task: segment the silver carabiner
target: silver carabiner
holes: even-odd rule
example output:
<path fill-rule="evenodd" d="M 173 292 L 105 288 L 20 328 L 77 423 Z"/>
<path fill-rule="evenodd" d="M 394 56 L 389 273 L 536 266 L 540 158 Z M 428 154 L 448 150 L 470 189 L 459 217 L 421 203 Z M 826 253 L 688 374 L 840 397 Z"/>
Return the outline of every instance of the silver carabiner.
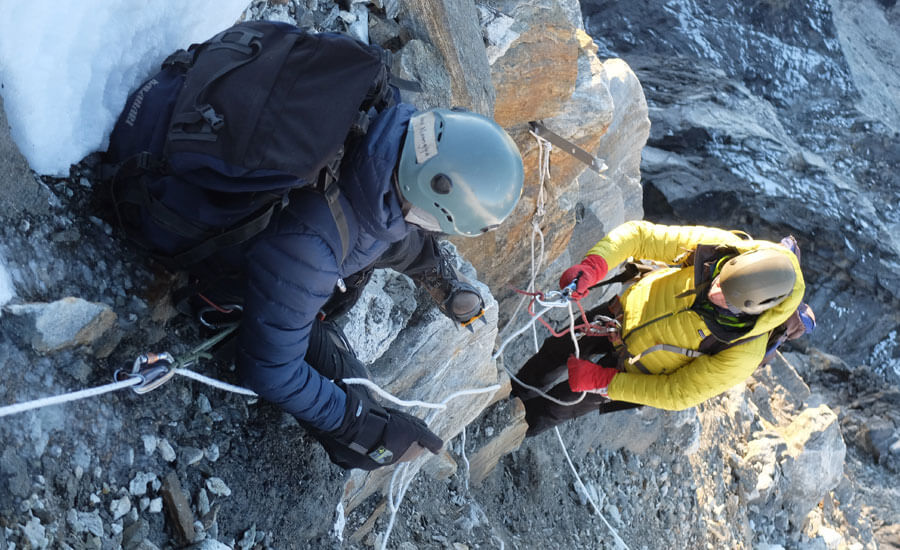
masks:
<path fill-rule="evenodd" d="M 175 372 L 174 366 L 175 360 L 167 351 L 159 354 L 151 353 L 143 354 L 135 359 L 131 373 L 120 370 L 114 372 L 114 380 L 119 381 L 136 377 L 142 382 L 131 387 L 136 394 L 145 394 L 157 388 L 174 376 Z"/>
<path fill-rule="evenodd" d="M 216 322 L 214 319 L 216 315 L 223 318 L 233 314 L 239 319 L 243 309 L 242 304 L 227 304 L 219 307 L 207 306 L 202 308 L 198 311 L 197 316 L 199 322 L 206 327 L 212 330 L 216 330 L 234 322 L 233 320 L 229 323 Z"/>
<path fill-rule="evenodd" d="M 554 290 L 540 296 L 535 296 L 535 302 L 544 307 L 565 307 L 568 303 L 570 299 L 566 294 L 560 291 L 556 291 Z"/>

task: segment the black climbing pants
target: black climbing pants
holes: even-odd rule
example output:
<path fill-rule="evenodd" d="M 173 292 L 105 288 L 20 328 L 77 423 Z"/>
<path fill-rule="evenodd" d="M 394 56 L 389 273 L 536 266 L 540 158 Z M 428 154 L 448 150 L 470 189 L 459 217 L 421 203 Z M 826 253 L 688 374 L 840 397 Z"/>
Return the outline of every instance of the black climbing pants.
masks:
<path fill-rule="evenodd" d="M 563 402 L 577 402 L 582 394 L 569 389 L 566 361 L 574 354 L 574 346 L 570 334 L 559 337 L 549 336 L 543 343 L 539 351 L 524 364 L 516 375 L 519 380 Z M 598 394 L 586 393 L 578 403 L 571 405 L 562 405 L 549 400 L 512 380 L 512 394 L 524 401 L 528 429 L 525 436 L 534 436 L 565 421 L 596 411 L 601 414 L 639 407 L 639 404 L 611 400 Z M 617 362 L 613 347 L 606 336 L 584 336 L 579 341 L 579 354 L 582 359 L 586 359 L 605 367 L 615 368 Z M 587 312 L 589 321 L 599 314 L 612 317 L 608 302 Z"/>

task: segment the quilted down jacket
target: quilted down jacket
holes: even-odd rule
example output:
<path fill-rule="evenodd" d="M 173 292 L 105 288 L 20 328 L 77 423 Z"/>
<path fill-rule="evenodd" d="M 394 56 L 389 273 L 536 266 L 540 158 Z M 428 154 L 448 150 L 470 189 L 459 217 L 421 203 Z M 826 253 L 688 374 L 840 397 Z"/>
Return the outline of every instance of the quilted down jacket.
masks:
<path fill-rule="evenodd" d="M 758 240 L 745 240 L 730 231 L 700 226 L 663 226 L 644 221 L 632 221 L 617 227 L 587 253 L 601 255 L 611 267 L 632 258 L 658 261 L 669 265 L 642 277 L 620 295 L 623 312 L 622 333 L 625 357 L 638 357 L 640 363 L 624 361 L 625 371 L 617 375 L 608 387 L 609 399 L 642 404 L 664 409 L 679 410 L 693 406 L 725 391 L 749 377 L 765 355 L 767 339 L 763 336 L 785 321 L 797 308 L 803 297 L 805 286 L 798 260 L 791 251 L 775 243 Z M 750 330 L 729 340 L 738 343 L 714 354 L 703 354 L 692 357 L 673 349 L 698 350 L 701 341 L 715 331 L 693 305 L 698 296 L 697 287 L 702 285 L 700 269 L 681 263 L 683 256 L 703 245 L 728 245 L 739 253 L 765 247 L 777 250 L 791 259 L 797 275 L 793 291 L 783 302 L 759 316 Z"/>
<path fill-rule="evenodd" d="M 333 293 L 339 278 L 345 278 L 373 264 L 392 244 L 405 238 L 415 228 L 404 221 L 399 197 L 391 181 L 408 122 L 415 110 L 411 105 L 400 104 L 381 114 L 371 125 L 361 144 L 349 152 L 342 167 L 340 179 L 341 199 L 350 233 L 350 250 L 342 263 L 339 232 L 324 198 L 314 191 L 300 190 L 282 214 L 247 248 L 242 262 L 246 277 L 243 315 L 237 342 L 236 364 L 243 383 L 266 399 L 319 430 L 330 431 L 338 427 L 344 415 L 346 396 L 342 389 L 316 371 L 305 359 L 311 328 L 320 309 Z"/>

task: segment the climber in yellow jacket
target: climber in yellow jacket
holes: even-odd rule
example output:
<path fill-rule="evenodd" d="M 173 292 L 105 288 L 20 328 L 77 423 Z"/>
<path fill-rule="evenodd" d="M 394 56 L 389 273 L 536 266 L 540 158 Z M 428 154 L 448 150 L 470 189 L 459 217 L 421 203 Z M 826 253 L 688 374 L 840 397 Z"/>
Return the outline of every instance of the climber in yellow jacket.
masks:
<path fill-rule="evenodd" d="M 604 315 L 613 329 L 610 337 L 584 337 L 579 343 L 580 358 L 574 356 L 570 338 L 548 338 L 538 353 L 526 362 L 516 377 L 553 397 L 565 405 L 547 399 L 521 384 L 513 382 L 513 393 L 524 400 L 530 435 L 534 435 L 565 420 L 595 410 L 606 412 L 642 405 L 671 410 L 687 409 L 723 392 L 748 378 L 765 356 L 769 334 L 793 316 L 801 304 L 805 287 L 797 255 L 783 245 L 767 241 L 746 239 L 733 232 L 700 226 L 668 226 L 633 220 L 617 227 L 590 249 L 583 261 L 567 269 L 560 278 L 560 288 L 573 287 L 572 297 L 581 298 L 614 267 L 631 259 L 655 262 L 655 267 L 624 289 L 619 296 L 589 312 L 589 320 Z"/>

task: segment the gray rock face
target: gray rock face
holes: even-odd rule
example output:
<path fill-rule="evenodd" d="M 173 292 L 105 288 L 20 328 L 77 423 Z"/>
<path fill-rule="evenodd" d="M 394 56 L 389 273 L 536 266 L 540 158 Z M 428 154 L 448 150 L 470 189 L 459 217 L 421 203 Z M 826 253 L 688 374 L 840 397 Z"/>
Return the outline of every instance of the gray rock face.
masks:
<path fill-rule="evenodd" d="M 787 486 L 783 488 L 782 494 L 786 507 L 792 513 L 792 522 L 796 525 L 801 525 L 805 517 L 825 496 L 827 492 L 837 487 L 842 478 L 846 447 L 841 436 L 836 416 L 832 410 L 824 405 L 814 408 L 806 409 L 788 426 L 784 436 L 788 446 L 788 457 L 783 464 L 784 482 Z"/>
<path fill-rule="evenodd" d="M 33 303 L 17 305 L 10 305 L 5 308 L 8 315 L 4 321 L 15 326 L 13 333 L 27 342 L 39 353 L 48 353 L 79 345 L 88 345 L 96 341 L 112 326 L 116 319 L 115 313 L 105 304 L 91 303 L 79 298 L 68 297 L 49 304 L 41 304 Z"/>
<path fill-rule="evenodd" d="M 406 13 L 401 17 L 416 38 L 425 38 L 437 47 L 442 63 L 450 77 L 451 105 L 457 105 L 488 116 L 493 114 L 495 93 L 490 81 L 490 71 L 482 41 L 474 0 L 408 0 L 402 4 Z"/>
<path fill-rule="evenodd" d="M 833 0 L 829 2 L 833 15 L 832 20 L 853 81 L 861 96 L 857 107 L 871 119 L 882 121 L 896 132 L 900 130 L 900 100 L 897 96 L 897 91 L 900 87 L 900 75 L 896 70 L 900 55 L 900 32 L 897 32 L 898 18 L 895 2 L 893 11 L 880 8 L 890 5 L 869 0 L 855 1 Z"/>
<path fill-rule="evenodd" d="M 742 229 L 757 237 L 775 239 L 792 232 L 800 240 L 809 301 L 820 315 L 821 334 L 846 334 L 848 340 L 841 353 L 865 357 L 892 332 L 898 300 L 896 274 L 900 259 L 897 201 L 900 156 L 895 115 L 900 96 L 885 89 L 900 72 L 897 44 L 896 8 L 869 1 L 863 3 L 817 0 L 790 3 L 770 2 L 728 5 L 714 2 L 674 2 L 661 9 L 648 3 L 602 3 L 584 0 L 585 25 L 597 39 L 602 52 L 624 57 L 644 85 L 653 124 L 642 164 L 646 217 L 663 222 L 696 223 Z M 874 315 L 885 321 L 859 324 L 851 320 Z M 892 75 L 876 85 L 873 76 L 883 73 Z M 893 50 L 882 55 L 869 55 L 883 48 Z"/>
<path fill-rule="evenodd" d="M 806 409 L 780 433 L 770 432 L 761 433 L 749 442 L 740 471 L 746 500 L 760 509 L 787 511 L 789 521 L 799 529 L 810 512 L 842 479 L 846 448 L 840 435 L 836 415 L 826 406 Z"/>
<path fill-rule="evenodd" d="M 405 328 L 417 305 L 413 283 L 407 276 L 388 270 L 375 270 L 358 301 L 345 316 L 338 321 L 357 356 L 364 363 L 369 364 L 382 355 L 390 346 L 401 330 Z"/>
<path fill-rule="evenodd" d="M 876 490 L 859 491 L 850 475 L 884 485 L 900 463 L 898 394 L 878 376 L 896 363 L 895 253 L 896 150 L 889 97 L 874 84 L 858 95 L 856 89 L 892 63 L 888 43 L 867 43 L 854 17 L 862 8 L 883 10 L 872 29 L 897 24 L 897 8 L 839 2 L 577 2 L 573 0 L 517 0 L 342 3 L 308 0 L 301 2 L 255 2 L 247 16 L 299 21 L 319 28 L 350 31 L 396 49 L 396 70 L 423 83 L 425 92 L 404 97 L 420 107 L 460 104 L 491 113 L 507 124 L 526 158 L 526 188 L 518 209 L 501 231 L 459 245 L 463 273 L 489 282 L 486 321 L 460 331 L 402 276 L 381 271 L 343 322 L 345 331 L 377 384 L 397 397 L 439 403 L 460 389 L 502 388 L 456 398 L 443 409 L 409 408 L 447 441 L 438 457 L 426 453 L 407 466 L 413 477 L 388 547 L 594 547 L 612 542 L 611 527 L 633 548 L 680 547 L 830 548 L 895 538 L 900 502 L 881 492 L 883 526 L 873 526 L 854 502 Z M 0 548 L 109 547 L 372 548 L 384 538 L 390 477 L 397 469 L 345 474 L 330 464 L 320 446 L 293 419 L 269 404 L 177 377 L 148 396 L 124 392 L 8 418 L 0 423 Z M 821 314 L 817 345 L 845 359 L 801 345 L 743 385 L 688 412 L 641 410 L 580 418 L 561 427 L 562 439 L 585 485 L 575 483 L 553 433 L 523 441 L 524 423 L 493 356 L 498 342 L 498 319 L 510 316 L 509 283 L 520 288 L 530 275 L 529 243 L 536 220 L 546 239 L 545 267 L 536 275 L 538 288 L 553 288 L 555 277 L 611 227 L 645 212 L 652 217 L 741 226 L 766 237 L 797 231 L 809 269 L 810 299 Z M 209 336 L 189 320 L 166 313 L 171 280 L 125 244 L 97 210 L 90 158 L 59 182 L 34 178 L 0 133 L 0 251 L 16 293 L 0 320 L 0 405 L 107 382 L 113 371 L 149 350 L 182 355 Z M 604 160 L 609 168 L 599 176 L 559 150 L 552 151 L 543 217 L 538 216 L 538 148 L 524 123 L 538 119 Z M 193 367 L 215 378 L 239 383 L 223 351 Z M 501 358 L 512 369 L 531 353 L 527 335 Z M 591 498 L 610 523 L 597 521 Z M 857 367 L 864 355 L 880 368 Z M 872 184 L 862 190 L 854 181 L 865 175 Z M 866 53 L 883 48 L 877 64 Z"/>
<path fill-rule="evenodd" d="M 420 292 L 418 306 L 403 324 L 393 325 L 395 335 L 383 353 L 376 355 L 369 346 L 363 353 L 377 358 L 369 365 L 373 382 L 399 399 L 412 399 L 441 405 L 455 393 L 470 390 L 479 391 L 470 395 L 462 395 L 445 403 L 445 409 L 408 409 L 426 420 L 431 430 L 446 441 L 455 437 L 462 429 L 476 418 L 492 399 L 499 388 L 497 367 L 491 357 L 497 332 L 497 303 L 486 286 L 478 281 L 470 265 L 458 263 L 459 271 L 474 283 L 485 300 L 485 322 L 475 322 L 472 332 L 458 328 L 435 308 L 430 298 Z M 369 472 L 352 471 L 344 492 L 346 509 L 350 511 L 372 493 L 385 490 L 394 467 Z M 385 346 L 366 335 L 368 325 L 365 315 L 354 316 L 351 311 L 346 328 L 349 334 L 364 335 L 353 343 L 364 345 L 374 343 L 377 350 Z M 410 465 L 409 474 L 413 475 L 428 461 L 440 461 L 439 457 L 427 453 Z M 385 286 L 385 290 L 399 294 L 409 292 L 405 285 Z M 385 406 L 398 407 L 389 400 L 379 398 Z M 403 318 L 392 311 L 385 316 Z M 393 304 L 402 300 L 396 299 L 387 300 Z M 483 391 L 496 385 L 492 391 Z"/>

